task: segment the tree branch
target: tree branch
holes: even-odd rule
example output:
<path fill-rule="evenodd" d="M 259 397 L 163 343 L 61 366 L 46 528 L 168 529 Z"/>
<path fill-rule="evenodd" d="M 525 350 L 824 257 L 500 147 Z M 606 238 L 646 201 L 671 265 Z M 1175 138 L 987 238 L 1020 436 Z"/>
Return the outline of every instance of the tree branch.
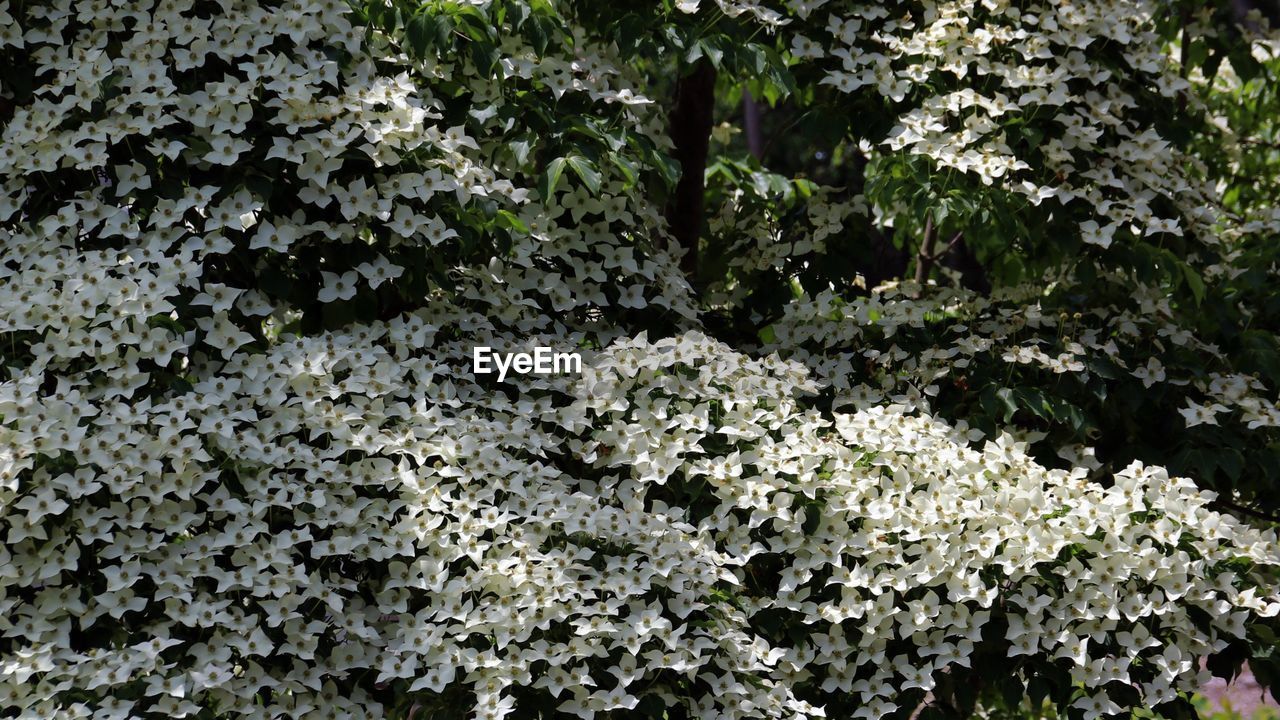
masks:
<path fill-rule="evenodd" d="M 958 233 L 948 245 L 948 249 L 941 253 L 941 259 L 945 266 L 959 272 L 961 286 L 985 296 L 990 294 L 992 287 L 985 268 L 964 240 L 963 233 Z"/>
<path fill-rule="evenodd" d="M 933 264 L 936 259 L 934 255 L 934 246 L 936 242 L 936 230 L 931 215 L 926 220 L 923 237 L 917 255 L 917 264 L 915 270 L 914 280 L 922 289 L 926 282 Z"/>
<path fill-rule="evenodd" d="M 1236 503 L 1232 501 L 1219 498 L 1210 502 L 1209 506 L 1221 511 L 1230 511 L 1243 514 L 1273 523 L 1280 523 L 1280 516 L 1273 515 L 1264 511 L 1255 509 L 1242 505 Z"/>
<path fill-rule="evenodd" d="M 947 254 L 952 251 L 963 238 L 963 231 L 958 231 L 952 238 L 944 248 L 930 256 L 931 261 L 934 262 L 942 258 Z"/>

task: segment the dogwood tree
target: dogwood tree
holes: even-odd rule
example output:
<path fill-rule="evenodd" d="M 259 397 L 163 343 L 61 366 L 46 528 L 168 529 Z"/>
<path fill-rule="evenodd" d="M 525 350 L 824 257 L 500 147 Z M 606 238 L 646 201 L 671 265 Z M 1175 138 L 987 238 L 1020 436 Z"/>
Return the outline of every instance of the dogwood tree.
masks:
<path fill-rule="evenodd" d="M 1264 12 L 1150 0 L 881 2 L 701 0 L 640 4 L 528 1 L 13 0 L 0 6 L 0 532 L 0 709 L 22 718 L 687 717 L 966 717 L 978 706 L 1045 706 L 1085 719 L 1148 708 L 1170 718 L 1192 714 L 1188 696 L 1212 671 L 1230 677 L 1246 659 L 1265 685 L 1277 680 L 1280 543 L 1265 519 L 1279 479 L 1275 271 L 1274 74 L 1280 46 Z M 492 376 L 472 369 L 473 348 L 580 351 L 581 374 Z"/>

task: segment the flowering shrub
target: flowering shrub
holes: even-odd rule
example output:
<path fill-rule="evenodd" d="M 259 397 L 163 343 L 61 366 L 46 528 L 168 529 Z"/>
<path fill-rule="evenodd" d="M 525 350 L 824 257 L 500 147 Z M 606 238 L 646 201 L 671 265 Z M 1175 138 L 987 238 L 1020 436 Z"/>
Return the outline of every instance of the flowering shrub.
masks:
<path fill-rule="evenodd" d="M 1087 431 L 1118 411 L 1097 387 L 1186 387 L 1185 426 L 1230 420 L 1259 438 L 1277 424 L 1274 378 L 1247 375 L 1226 352 L 1207 370 L 1141 349 L 1154 336 L 1194 354 L 1214 349 L 1184 328 L 1188 294 L 1223 297 L 1236 270 L 1229 246 L 1276 228 L 1230 225 L 1191 154 L 1170 156 L 1131 92 L 1148 80 L 1170 98 L 1192 84 L 1169 72 L 1147 3 L 1064 5 L 1042 19 L 1003 2 L 947 3 L 904 18 L 879 4 L 680 2 L 601 16 L 600 6 L 513 1 L 346 4 L 337 0 L 57 1 L 0 7 L 0 333 L 0 709 L 18 718 L 288 717 L 877 717 L 919 709 L 961 717 L 989 694 L 1048 700 L 1087 719 L 1140 706 L 1182 713 L 1204 657 L 1228 673 L 1248 656 L 1266 681 L 1280 608 L 1277 535 L 1210 506 L 1216 496 L 1148 461 L 1096 461 Z M 969 174 L 972 209 L 923 221 L 934 234 L 1018 195 L 1071 208 L 1024 222 L 1075 224 L 1066 252 L 1114 250 L 1092 256 L 1090 287 L 1128 292 L 1063 333 L 1058 314 L 1086 266 L 1026 266 L 1062 276 L 1060 294 L 1012 282 L 990 296 L 905 281 L 860 298 L 834 282 L 810 294 L 818 266 L 862 219 L 909 229 L 921 217 L 885 186 L 856 193 L 729 161 L 706 195 L 728 209 L 710 221 L 705 248 L 670 243 L 661 207 L 679 177 L 663 113 L 645 80 L 654 58 L 716 58 L 729 78 L 758 66 L 777 100 L 792 92 L 833 108 L 865 84 L 893 102 L 920 103 L 875 142 L 841 136 L 890 179 L 927 162 Z M 587 361 L 582 375 L 475 375 L 469 366 L 474 346 L 579 348 Z M 1075 107 L 1025 158 L 987 135 L 1015 105 Z M 960 62 L 998 48 L 1024 60 L 972 69 L 1032 96 L 933 95 L 933 72 L 971 78 Z M 1190 253 L 1136 288 L 1118 267 L 1156 233 Z M 705 274 L 719 252 L 739 259 L 699 294 L 679 265 L 692 251 Z M 1064 49 L 1095 36 L 1138 74 L 1120 73 Z M 745 314 L 748 341 L 711 332 L 731 313 Z M 1079 385 L 1030 397 L 1035 378 L 1062 375 Z M 1047 83 L 1077 73 L 1092 88 L 1073 99 Z M 980 6 L 992 23 L 970 43 L 960 24 Z M 952 100 L 974 110 L 964 130 L 943 123 Z M 954 381 L 959 371 L 974 375 L 976 402 Z M 1017 371 L 1025 385 L 996 388 L 996 377 Z M 1038 402 L 1046 430 L 1021 422 Z M 769 291 L 775 280 L 799 287 L 791 298 Z M 1095 141 L 1102 160 L 1071 160 Z"/>
<path fill-rule="evenodd" d="M 789 96 L 775 141 L 787 147 L 759 162 L 735 156 L 732 141 L 708 171 L 708 300 L 737 332 L 737 344 L 783 350 L 793 337 L 813 366 L 843 386 L 907 382 L 931 397 L 934 411 L 992 432 L 1013 420 L 1033 431 L 1031 446 L 1043 462 L 1067 445 L 1095 445 L 1099 461 L 1112 473 L 1138 457 L 1194 477 L 1201 486 L 1263 504 L 1280 489 L 1274 402 L 1280 378 L 1274 243 L 1279 227 L 1275 206 L 1275 83 L 1280 45 L 1261 17 L 1221 28 L 1224 6 L 1099 3 L 1076 4 L 943 3 L 901 12 L 868 4 L 846 20 L 797 5 L 789 28 L 804 32 L 789 68 L 797 85 L 819 89 Z M 934 280 L 955 292 L 920 303 L 921 284 Z M 822 94 L 844 83 L 850 93 Z"/>

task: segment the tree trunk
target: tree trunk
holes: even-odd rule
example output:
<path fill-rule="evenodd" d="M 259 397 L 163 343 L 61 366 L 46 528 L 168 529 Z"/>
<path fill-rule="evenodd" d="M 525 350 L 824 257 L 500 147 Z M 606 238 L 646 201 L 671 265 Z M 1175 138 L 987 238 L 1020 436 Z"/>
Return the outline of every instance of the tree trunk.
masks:
<path fill-rule="evenodd" d="M 764 144 L 760 122 L 760 106 L 754 99 L 749 90 L 744 89 L 742 102 L 743 108 L 743 128 L 749 152 L 758 160 L 762 160 Z"/>
<path fill-rule="evenodd" d="M 675 145 L 674 156 L 681 166 L 681 176 L 667 209 L 667 218 L 671 233 L 678 245 L 685 250 L 680 264 L 690 283 L 696 285 L 699 238 L 702 230 L 706 164 L 714 113 L 716 70 L 708 60 L 702 59 L 695 65 L 690 73 L 680 78 L 677 84 L 675 105 L 670 115 L 670 135 Z"/>
<path fill-rule="evenodd" d="M 928 279 L 933 263 L 936 259 L 934 255 L 935 251 L 936 230 L 933 221 L 932 214 L 926 220 L 923 236 L 917 255 L 917 262 L 914 277 L 915 283 L 921 287 L 921 293 Z"/>

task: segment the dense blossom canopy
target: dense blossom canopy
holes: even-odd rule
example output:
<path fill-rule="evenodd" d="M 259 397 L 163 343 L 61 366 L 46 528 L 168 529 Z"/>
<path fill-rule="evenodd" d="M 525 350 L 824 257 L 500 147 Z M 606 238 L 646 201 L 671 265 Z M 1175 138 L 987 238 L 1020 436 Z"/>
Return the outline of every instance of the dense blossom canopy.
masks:
<path fill-rule="evenodd" d="M 842 140 L 887 178 L 936 171 L 957 192 L 1034 217 L 1085 263 L 1029 268 L 1027 280 L 987 293 L 901 282 L 860 294 L 802 284 L 771 313 L 755 305 L 768 275 L 819 266 L 856 222 L 907 232 L 921 223 L 916 200 L 896 186 L 839 187 L 751 173 L 709 188 L 708 246 L 735 258 L 699 297 L 667 237 L 661 193 L 673 176 L 664 114 L 629 47 L 585 8 L 508 0 L 352 7 L 338 0 L 59 0 L 0 4 L 0 124 L 0 711 L 24 718 L 535 716 L 878 718 L 934 698 L 962 698 L 983 663 L 1009 668 L 1000 683 L 1093 719 L 1131 707 L 1171 707 L 1206 675 L 1198 661 L 1270 638 L 1280 613 L 1278 536 L 1221 511 L 1214 494 L 1142 457 L 1097 459 L 1080 420 L 1031 431 L 1012 422 L 1036 378 L 1138 389 L 1169 386 L 1185 427 L 1233 424 L 1252 439 L 1280 427 L 1274 386 L 1183 321 L 1187 300 L 1245 272 L 1248 239 L 1280 229 L 1280 210 L 1232 213 L 1196 147 L 1163 138 L 1149 108 L 1225 78 L 1179 72 L 1150 1 L 1015 3 L 997 0 L 909 3 L 680 1 L 652 12 L 673 35 L 722 21 L 779 47 L 761 55 L 762 71 L 807 88 L 818 112 L 869 102 L 891 121 Z M 474 346 L 580 349 L 587 363 L 581 375 L 474 375 Z M 1110 251 L 1168 240 L 1180 296 L 1165 293 L 1162 277 L 1133 278 Z M 702 322 L 703 310 L 767 318 L 752 342 L 728 344 Z M 1025 379 L 966 405 L 952 402 L 959 375 L 1013 377 Z M 1259 28 L 1249 45 L 1263 63 L 1280 47 Z M 1039 396 L 1055 420 L 1083 403 Z M 707 42 L 679 53 L 691 62 L 727 51 Z M 1096 296 L 1049 296 L 1088 277 Z M 994 402 L 996 413 L 979 422 L 961 411 Z M 978 222 L 982 209 L 954 206 L 949 216 Z"/>

